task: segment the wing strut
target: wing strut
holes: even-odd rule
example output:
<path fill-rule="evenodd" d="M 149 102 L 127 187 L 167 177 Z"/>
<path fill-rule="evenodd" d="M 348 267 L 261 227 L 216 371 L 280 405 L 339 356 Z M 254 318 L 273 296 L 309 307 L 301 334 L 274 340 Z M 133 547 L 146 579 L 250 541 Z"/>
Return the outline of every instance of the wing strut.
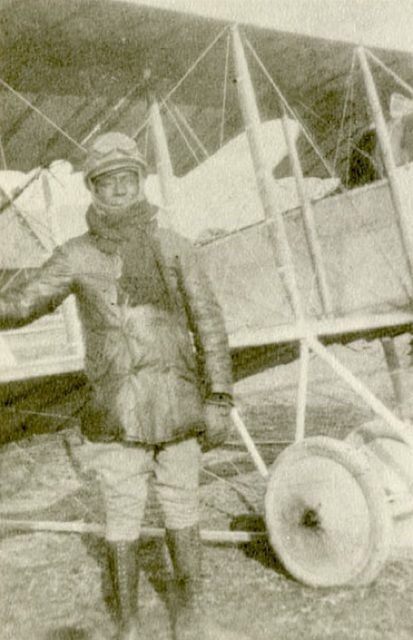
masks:
<path fill-rule="evenodd" d="M 410 220 L 404 208 L 396 173 L 396 166 L 392 150 L 389 136 L 377 91 L 367 59 L 365 49 L 361 46 L 358 50 L 358 55 L 364 79 L 366 90 L 375 124 L 378 138 L 383 156 L 383 160 L 389 182 L 390 191 L 397 218 L 400 236 L 411 279 L 411 284 L 413 281 L 413 239 Z"/>
<path fill-rule="evenodd" d="M 306 326 L 290 248 L 282 216 L 277 210 L 271 183 L 272 176 L 266 164 L 260 137 L 260 119 L 246 59 L 237 27 L 233 26 L 232 32 L 239 98 L 259 192 L 263 206 L 265 219 L 275 218 L 277 226 L 277 243 L 275 247 L 279 269 L 284 275 L 283 282 L 288 294 L 295 316 L 297 324 L 303 329 L 303 337 L 300 341 L 301 350 L 299 383 L 298 387 L 295 440 L 301 440 L 304 436 L 305 411 L 308 386 L 309 350 L 313 352 L 330 365 L 333 369 L 370 407 L 373 411 L 398 430 L 404 441 L 413 441 L 413 437 L 407 432 L 405 424 L 395 416 L 372 394 L 368 388 L 331 354 L 327 350 Z M 392 194 L 399 221 L 399 225 L 405 254 L 408 261 L 410 273 L 413 280 L 413 244 L 396 182 L 394 161 L 385 144 L 384 149 Z M 388 140 L 387 132 L 374 84 L 365 59 L 364 50 L 359 51 L 362 66 L 367 67 L 366 82 L 368 92 L 382 140 Z M 295 174 L 300 194 L 300 170 L 299 161 L 290 145 L 289 150 L 295 165 Z M 303 209 L 306 203 L 305 192 L 302 201 Z M 311 213 L 307 221 L 311 228 Z"/>
<path fill-rule="evenodd" d="M 296 318 L 302 318 L 303 314 L 299 291 L 297 284 L 292 256 L 282 216 L 279 211 L 275 200 L 271 182 L 272 177 L 266 165 L 261 137 L 259 113 L 245 55 L 238 30 L 235 25 L 232 30 L 233 36 L 233 43 L 239 100 L 244 122 L 259 193 L 263 207 L 264 217 L 268 220 L 275 218 L 277 225 L 276 247 L 274 247 L 275 259 L 292 308 Z M 269 234 L 273 230 L 269 226 Z"/>
<path fill-rule="evenodd" d="M 173 206 L 173 194 L 172 187 L 173 169 L 170 157 L 166 136 L 163 125 L 159 107 L 157 101 L 153 101 L 150 107 L 150 122 L 158 175 L 159 175 L 160 184 L 163 201 L 163 208 L 167 215 Z M 237 409 L 234 407 L 231 412 L 231 418 L 245 445 L 250 454 L 257 469 L 264 479 L 268 477 L 268 471 L 265 463 L 258 451 Z"/>
<path fill-rule="evenodd" d="M 303 172 L 294 139 L 290 131 L 288 119 L 284 110 L 282 120 L 283 130 L 296 183 L 297 190 L 301 205 L 305 232 L 312 263 L 316 276 L 320 298 L 324 314 L 330 317 L 333 315 L 333 307 L 330 293 L 320 244 L 315 224 L 313 208 L 310 200 L 307 196 Z"/>

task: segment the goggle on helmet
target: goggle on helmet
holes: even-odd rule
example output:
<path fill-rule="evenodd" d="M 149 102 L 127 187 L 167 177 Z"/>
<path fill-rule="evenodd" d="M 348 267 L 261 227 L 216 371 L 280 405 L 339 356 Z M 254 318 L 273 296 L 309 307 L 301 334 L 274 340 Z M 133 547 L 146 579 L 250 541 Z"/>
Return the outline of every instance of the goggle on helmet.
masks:
<path fill-rule="evenodd" d="M 138 172 L 140 176 L 146 173 L 147 165 L 145 159 L 138 149 L 136 142 L 124 134 L 117 132 L 110 132 L 97 137 L 92 143 L 88 150 L 88 154 L 83 169 L 85 181 L 88 188 L 90 188 L 92 181 L 97 177 L 112 171 L 119 169 L 129 169 Z"/>

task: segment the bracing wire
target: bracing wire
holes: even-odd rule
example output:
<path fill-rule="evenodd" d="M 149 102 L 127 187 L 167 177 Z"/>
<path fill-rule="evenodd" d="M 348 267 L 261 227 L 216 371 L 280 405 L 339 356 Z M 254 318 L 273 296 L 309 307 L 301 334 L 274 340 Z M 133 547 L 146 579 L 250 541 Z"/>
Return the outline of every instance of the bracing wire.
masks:
<path fill-rule="evenodd" d="M 79 143 L 58 125 L 20 93 L 18 92 L 6 82 L 0 78 L 0 83 L 14 95 L 27 105 L 31 109 L 39 115 L 56 130 L 73 144 L 86 153 L 86 144 L 113 116 L 127 101 L 136 90 L 139 85 L 135 86 L 112 107 L 106 117 L 101 122 L 97 123 L 87 135 Z M 4 166 L 6 166 L 4 157 L 3 162 Z"/>
<path fill-rule="evenodd" d="M 293 108 L 289 104 L 285 97 L 274 81 L 272 77 L 256 52 L 254 48 L 247 38 L 245 38 L 248 47 L 252 53 L 257 63 L 267 79 L 277 94 L 280 100 L 287 111 L 300 125 L 303 133 L 321 161 L 330 176 L 334 178 L 336 177 L 332 168 L 324 157 L 321 151 L 309 133 L 304 123 Z"/>
<path fill-rule="evenodd" d="M 319 114 L 312 108 L 301 100 L 297 100 L 298 104 L 306 111 L 309 113 L 320 122 L 324 125 L 326 126 L 329 124 L 329 120 L 323 117 Z"/>
<path fill-rule="evenodd" d="M 47 226 L 43 225 L 32 216 L 26 212 L 24 212 L 19 208 L 15 202 L 22 193 L 35 181 L 40 177 L 42 171 L 41 167 L 35 171 L 34 175 L 29 178 L 24 185 L 12 199 L 7 198 L 0 212 L 0 213 L 9 209 L 13 210 L 18 218 L 26 227 L 33 238 L 41 245 L 42 249 L 48 249 L 48 248 L 44 241 L 39 235 L 33 227 L 31 223 L 38 223 L 38 226 L 43 226 L 47 232 L 48 230 Z"/>
<path fill-rule="evenodd" d="M 354 50 L 353 54 L 350 71 L 347 80 L 347 85 L 343 110 L 337 141 L 335 153 L 333 163 L 333 169 L 335 172 L 338 159 L 339 151 L 344 134 L 344 130 L 348 104 L 352 102 L 353 92 L 353 76 L 354 72 L 356 55 Z"/>
<path fill-rule="evenodd" d="M 169 100 L 164 99 L 164 106 L 167 112 L 183 139 L 186 145 L 198 164 L 200 164 L 200 160 L 187 137 L 177 121 L 173 113 L 168 104 Z M 248 245 L 247 241 L 241 233 L 240 235 L 241 241 L 243 245 L 243 248 L 247 254 L 251 257 L 256 266 L 261 272 L 264 279 L 268 279 L 269 285 L 271 281 L 257 258 Z M 271 307 L 266 299 L 262 298 L 262 303 L 265 308 L 271 309 Z M 228 274 L 227 270 L 222 277 L 224 283 Z M 249 299 L 246 295 L 245 300 Z"/>
<path fill-rule="evenodd" d="M 288 110 L 293 116 L 296 120 L 300 122 L 304 133 L 311 145 L 314 149 L 326 168 L 329 174 L 333 177 L 335 177 L 334 172 L 328 164 L 320 151 L 317 147 L 303 124 L 300 119 L 295 112 L 289 105 L 286 100 L 277 87 L 266 69 L 249 43 L 248 42 L 248 46 L 252 49 L 254 56 L 257 60 L 273 87 Z M 355 206 L 351 198 L 352 206 L 355 207 Z M 185 141 L 187 139 L 183 136 Z M 185 144 L 188 144 L 187 140 Z M 244 247 L 247 249 L 247 246 Z"/>
<path fill-rule="evenodd" d="M 362 150 L 351 138 L 351 135 L 347 135 L 348 146 L 348 150 L 347 155 L 350 156 L 350 150 L 357 150 L 361 155 L 370 160 L 372 160 L 371 155 Z M 315 118 L 321 122 L 326 126 L 329 122 L 324 118 L 318 114 L 310 107 L 305 103 L 299 99 L 299 103 L 303 109 L 309 113 Z M 349 99 L 350 104 L 353 101 L 354 85 L 351 88 L 351 95 Z"/>
<path fill-rule="evenodd" d="M 126 101 L 129 94 L 119 100 L 117 103 L 103 119 L 95 125 L 87 135 L 82 139 L 81 144 L 84 145 L 97 133 L 101 130 L 104 125 L 113 117 L 113 113 L 117 111 Z"/>
<path fill-rule="evenodd" d="M 198 158 L 190 146 L 186 137 L 183 133 L 172 113 L 166 103 L 167 98 L 173 94 L 208 52 L 222 36 L 229 27 L 225 27 L 209 46 L 199 57 L 186 73 L 170 92 L 163 102 L 168 110 L 170 115 L 181 134 L 185 142 L 198 162 Z M 53 126 L 75 144 L 83 149 L 83 148 L 59 127 L 37 109 L 11 88 L 10 89 L 19 97 L 49 122 Z M 306 130 L 303 124 L 301 123 L 304 133 L 323 162 L 330 174 L 334 177 L 334 172 L 330 169 Z M 293 109 L 288 105 L 286 100 L 273 82 L 271 83 L 287 108 L 299 122 L 300 121 Z M 267 71 L 259 59 L 249 42 L 246 42 L 252 51 L 268 79 L 272 80 Z M 227 49 L 227 56 L 226 65 L 227 67 L 229 52 L 229 38 L 228 36 Z M 224 78 L 227 80 L 227 70 Z M 224 103 L 225 105 L 226 95 L 224 95 Z M 142 126 L 146 127 L 147 123 Z"/>
<path fill-rule="evenodd" d="M 290 105 L 276 84 L 265 66 L 259 57 L 251 43 L 246 39 L 247 46 L 253 54 L 254 58 L 267 79 L 277 94 L 282 103 L 286 109 L 300 124 L 304 135 L 315 151 L 320 160 L 321 160 L 329 175 L 334 178 L 335 174 L 330 165 L 326 160 L 320 150 L 315 143 L 304 124 L 295 111 Z M 408 290 L 400 274 L 396 271 L 394 266 L 389 258 L 385 249 L 378 243 L 377 238 L 374 241 L 380 252 L 389 265 L 391 270 L 407 294 Z M 347 189 L 340 183 L 339 187 L 341 191 L 349 200 L 352 207 L 357 211 L 359 211 L 358 207 L 354 203 L 353 199 L 349 195 Z M 367 233 L 371 234 L 367 227 L 365 227 Z"/>
<path fill-rule="evenodd" d="M 7 209 L 12 209 L 25 225 L 26 225 L 30 232 L 40 244 L 44 250 L 49 251 L 51 247 L 44 240 L 54 243 L 54 236 L 50 229 L 48 224 L 43 223 L 40 219 L 25 211 L 23 212 L 21 208 L 16 204 L 16 200 L 35 182 L 39 180 L 43 172 L 47 172 L 52 179 L 62 186 L 64 185 L 57 177 L 51 169 L 47 167 L 46 168 L 40 167 L 29 178 L 18 190 L 16 194 L 10 199 L 8 198 L 0 210 L 0 214 Z M 43 231 L 43 238 L 36 229 Z"/>
<path fill-rule="evenodd" d="M 385 71 L 402 87 L 413 97 L 413 88 L 407 83 L 396 73 L 391 69 L 376 56 L 370 51 L 371 50 L 366 49 L 366 54 L 379 66 Z"/>
<path fill-rule="evenodd" d="M 215 480 L 220 482 L 234 491 L 241 497 L 251 510 L 252 512 L 257 513 L 257 508 L 250 501 L 247 497 L 242 491 L 242 487 L 240 487 L 235 481 L 231 481 L 224 477 L 219 475 L 204 467 L 202 470 L 204 473 L 214 478 Z"/>
<path fill-rule="evenodd" d="M 165 104 L 166 109 L 170 112 L 170 116 L 171 115 L 171 111 L 166 103 Z M 232 486 L 232 488 L 236 491 L 237 491 L 237 487 L 236 486 Z M 148 128 L 146 128 L 146 135 L 148 132 Z M 229 482 L 227 480 L 227 485 L 229 485 L 231 486 Z M 185 136 L 184 139 L 187 144 Z M 234 485 L 234 483 L 230 483 L 233 485 Z M 294 113 L 293 110 L 292 113 Z M 218 479 L 220 479 L 219 476 Z M 223 111 L 224 113 L 224 110 Z M 335 164 L 334 165 L 335 167 Z M 239 488 L 238 489 L 239 491 Z"/>
<path fill-rule="evenodd" d="M 199 64 L 227 31 L 228 31 L 229 27 L 225 26 L 217 35 L 212 41 L 203 51 L 200 55 L 187 70 L 185 73 L 175 85 L 167 94 L 160 103 L 160 107 L 164 106 L 164 104 L 178 89 Z M 141 132 L 149 123 L 149 115 L 139 128 L 133 133 L 131 137 L 136 138 Z"/>
<path fill-rule="evenodd" d="M 60 133 L 68 140 L 77 147 L 84 152 L 87 152 L 84 146 L 78 142 L 39 109 L 20 93 L 17 91 L 6 82 L 0 78 L 0 83 L 29 107 L 35 112 L 43 118 L 49 124 L 56 130 Z"/>
<path fill-rule="evenodd" d="M 175 103 L 170 99 L 168 101 L 172 108 L 176 116 L 192 137 L 194 141 L 198 146 L 205 156 L 206 158 L 210 157 L 208 151 L 185 116 Z"/>
<path fill-rule="evenodd" d="M 24 185 L 19 187 L 17 191 L 2 204 L 0 208 L 0 214 L 6 209 L 11 206 L 12 206 L 15 201 L 30 185 L 33 181 L 37 180 L 42 170 L 43 169 L 39 168 L 34 172 L 34 174 L 30 176 L 24 184 Z"/>
<path fill-rule="evenodd" d="M 115 113 L 120 110 L 138 88 L 139 84 L 130 89 L 110 110 L 108 114 L 99 122 L 92 129 L 82 140 L 80 144 L 84 145 L 98 132 L 103 128 L 108 121 L 112 119 Z"/>
<path fill-rule="evenodd" d="M 176 128 L 180 134 L 188 149 L 198 165 L 202 163 L 198 156 L 195 150 L 192 146 L 181 126 L 174 114 L 166 102 L 164 104 L 167 113 L 171 119 Z"/>

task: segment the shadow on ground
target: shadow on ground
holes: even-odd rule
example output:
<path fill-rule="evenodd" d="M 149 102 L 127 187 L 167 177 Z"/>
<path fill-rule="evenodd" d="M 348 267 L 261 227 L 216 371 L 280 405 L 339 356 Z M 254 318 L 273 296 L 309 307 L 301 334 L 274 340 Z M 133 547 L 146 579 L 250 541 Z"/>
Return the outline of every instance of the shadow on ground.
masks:
<path fill-rule="evenodd" d="M 242 550 L 246 557 L 252 559 L 261 564 L 265 568 L 273 570 L 278 574 L 293 580 L 281 563 L 275 554 L 266 536 L 263 537 L 244 544 L 244 542 L 238 546 Z M 230 526 L 231 531 L 261 532 L 266 533 L 266 525 L 263 517 L 257 515 L 243 514 L 232 519 Z"/>

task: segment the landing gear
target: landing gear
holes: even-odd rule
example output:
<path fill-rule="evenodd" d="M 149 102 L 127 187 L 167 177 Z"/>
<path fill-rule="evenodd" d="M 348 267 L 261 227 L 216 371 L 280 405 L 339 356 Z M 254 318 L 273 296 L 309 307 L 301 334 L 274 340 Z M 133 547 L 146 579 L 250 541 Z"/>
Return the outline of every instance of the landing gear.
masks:
<path fill-rule="evenodd" d="M 303 583 L 316 587 L 325 587 L 368 584 L 378 575 L 388 556 L 392 531 L 392 518 L 384 490 L 366 455 L 347 443 L 321 436 L 308 438 L 287 448 L 278 456 L 270 472 L 265 502 L 265 514 L 270 541 L 278 557 L 291 575 Z"/>

